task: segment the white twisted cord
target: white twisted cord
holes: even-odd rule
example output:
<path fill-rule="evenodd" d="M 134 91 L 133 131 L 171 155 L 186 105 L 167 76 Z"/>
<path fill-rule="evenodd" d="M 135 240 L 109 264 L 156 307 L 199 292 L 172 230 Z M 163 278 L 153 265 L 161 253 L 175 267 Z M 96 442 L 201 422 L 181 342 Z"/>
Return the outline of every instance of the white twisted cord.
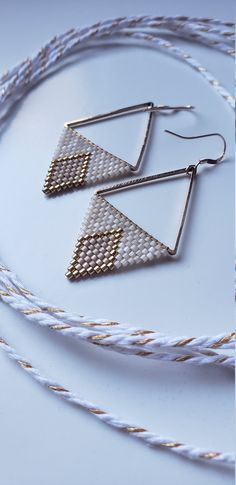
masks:
<path fill-rule="evenodd" d="M 197 365 L 214 364 L 232 368 L 234 367 L 234 357 L 216 353 L 209 349 L 234 347 L 234 334 L 223 334 L 212 337 L 201 337 L 197 338 L 181 337 L 175 338 L 166 336 L 151 330 L 132 328 L 121 325 L 117 322 L 112 322 L 107 320 L 93 321 L 87 317 L 80 317 L 74 316 L 60 309 L 48 306 L 23 287 L 21 283 L 15 275 L 10 287 L 8 278 L 5 278 L 5 283 L 3 286 L 4 277 L 9 272 L 0 265 L 0 288 L 0 297 L 11 306 L 21 312 L 30 320 L 44 326 L 68 336 L 76 337 L 89 342 L 121 353 L 138 355 L 138 356 L 161 360 L 176 362 L 184 362 Z M 163 348 L 172 352 L 160 352 Z M 181 348 L 181 353 L 175 352 Z M 204 355 L 196 355 L 196 352 L 202 354 Z"/>
<path fill-rule="evenodd" d="M 170 32 L 179 34 L 180 37 L 186 37 L 192 39 L 195 35 L 196 40 L 200 41 L 204 44 L 210 45 L 232 56 L 234 55 L 234 24 L 232 23 L 215 21 L 211 19 L 199 19 L 187 17 L 162 17 L 141 16 L 137 17 L 126 17 L 104 21 L 83 29 L 73 29 L 60 36 L 56 37 L 50 42 L 44 46 L 34 58 L 26 60 L 17 67 L 5 74 L 0 81 L 3 87 L 0 97 L 0 105 L 6 101 L 13 93 L 15 94 L 36 82 L 54 65 L 70 54 L 76 48 L 81 48 L 91 40 L 103 37 L 109 37 L 119 34 L 127 35 L 127 30 L 130 29 L 129 35 L 135 37 L 135 32 L 131 32 L 140 26 L 144 32 L 141 40 L 147 40 L 154 43 L 155 47 L 164 48 L 174 55 L 182 59 L 206 78 L 232 107 L 234 106 L 234 99 L 207 70 L 189 55 L 174 46 L 169 42 L 160 38 L 153 38 L 152 33 L 153 29 Z M 151 30 L 150 37 L 146 32 Z"/>
<path fill-rule="evenodd" d="M 158 48 L 165 49 L 173 55 L 183 60 L 205 77 L 227 102 L 233 108 L 234 99 L 207 70 L 189 55 L 159 36 L 168 33 L 173 33 L 181 38 L 186 37 L 211 46 L 231 56 L 234 56 L 234 23 L 217 20 L 191 17 L 138 16 L 126 17 L 104 21 L 83 29 L 73 29 L 53 39 L 42 48 L 36 56 L 23 62 L 0 78 L 1 91 L 0 98 L 0 110 L 2 114 L 2 123 L 6 118 L 8 111 L 18 98 L 24 95 L 30 87 L 44 77 L 46 73 L 72 53 L 83 47 L 89 42 L 97 39 L 108 40 L 114 36 L 127 36 L 154 44 Z M 61 310 L 52 311 L 52 305 L 46 304 L 27 290 L 23 291 L 23 287 L 14 274 L 14 273 L 3 268 L 0 275 L 0 280 L 3 284 L 1 292 L 2 299 L 23 313 L 29 318 L 64 334 L 77 336 L 115 350 L 156 358 L 157 354 L 156 349 L 165 348 L 175 350 L 178 346 L 182 349 L 202 354 L 196 358 L 195 354 L 176 354 L 176 361 L 195 363 L 198 359 L 204 362 L 215 362 L 231 366 L 232 358 L 216 354 L 207 349 L 228 348 L 233 348 L 235 341 L 235 334 L 231 332 L 216 336 L 190 337 L 169 337 L 152 330 L 138 329 L 105 320 L 76 316 Z M 140 335 L 149 334 L 153 335 L 140 339 Z"/>
<path fill-rule="evenodd" d="M 172 452 L 185 457 L 189 459 L 208 462 L 210 464 L 219 464 L 227 466 L 233 466 L 235 462 L 235 458 L 233 453 L 227 453 L 217 452 L 207 449 L 199 448 L 181 443 L 181 442 L 158 435 L 143 428 L 123 420 L 88 401 L 73 393 L 53 380 L 44 376 L 26 360 L 15 352 L 15 351 L 4 339 L 0 338 L 0 346 L 8 355 L 12 359 L 19 365 L 37 381 L 42 385 L 55 394 L 61 397 L 68 402 L 74 404 L 80 408 L 84 409 L 108 425 L 125 433 L 132 435 L 153 447 L 167 449 Z"/>

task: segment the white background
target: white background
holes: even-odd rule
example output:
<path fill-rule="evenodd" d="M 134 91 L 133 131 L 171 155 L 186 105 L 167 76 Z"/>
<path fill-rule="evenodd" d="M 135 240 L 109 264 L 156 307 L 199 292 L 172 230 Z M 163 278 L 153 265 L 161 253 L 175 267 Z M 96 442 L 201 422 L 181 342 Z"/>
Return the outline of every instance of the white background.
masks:
<path fill-rule="evenodd" d="M 1 166 L 1 183 L 0 200 L 1 214 L 0 237 L 1 259 L 19 274 L 25 285 L 50 302 L 81 314 L 110 318 L 174 335 L 189 335 L 215 334 L 233 329 L 233 163 L 234 143 L 233 114 L 223 101 L 197 73 L 178 61 L 148 48 L 114 46 L 109 48 L 90 49 L 78 55 L 78 62 L 50 77 L 32 92 L 13 114 L 11 122 L 0 138 Z M 181 167 L 202 157 L 217 155 L 222 145 L 216 140 L 184 142 L 163 133 L 165 127 L 187 135 L 218 131 L 225 135 L 228 145 L 226 162 L 216 168 L 203 169 L 197 181 L 190 211 L 178 258 L 164 264 L 80 282 L 69 283 L 64 276 L 93 188 L 50 199 L 42 194 L 41 187 L 64 121 L 150 100 L 163 104 L 194 104 L 197 112 L 155 117 L 151 141 L 142 173 L 149 174 Z M 224 451 L 233 450 L 233 380 L 230 372 L 212 367 L 198 369 L 181 364 L 165 364 L 117 355 L 89 345 L 76 343 L 28 322 L 2 303 L 0 309 L 0 334 L 45 373 L 57 379 L 63 385 L 122 417 L 159 433 L 181 441 Z M 4 355 L 0 354 L 0 452 L 1 483 L 5 485 L 124 484 L 176 484 L 229 485 L 233 483 L 233 474 L 225 470 L 189 462 L 164 451 L 150 449 L 135 440 L 110 429 L 95 419 L 57 399 L 39 387 Z M 150 14 L 211 16 L 234 21 L 234 2 L 154 0 L 86 1 L 1 1 L 0 34 L 0 67 L 2 71 L 35 52 L 55 34 L 77 25 L 84 26 L 102 19 L 131 14 Z M 174 237 L 184 193 L 182 184 L 170 183 L 113 196 L 113 202 L 130 217 L 165 242 Z M 145 116 L 140 115 L 82 130 L 96 142 L 117 154 L 132 161 L 141 142 Z M 233 61 L 206 48 L 180 43 L 208 67 L 229 90 L 233 92 Z"/>

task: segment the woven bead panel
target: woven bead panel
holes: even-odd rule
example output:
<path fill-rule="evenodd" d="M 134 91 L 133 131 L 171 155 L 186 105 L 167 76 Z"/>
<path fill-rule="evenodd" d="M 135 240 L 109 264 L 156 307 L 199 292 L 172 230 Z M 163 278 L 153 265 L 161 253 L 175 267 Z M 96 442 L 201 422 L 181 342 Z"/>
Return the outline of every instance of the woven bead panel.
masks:
<path fill-rule="evenodd" d="M 104 181 L 121 177 L 131 172 L 131 165 L 128 163 L 104 150 L 76 131 L 76 130 L 69 127 L 65 127 L 60 138 L 58 146 L 48 171 L 43 190 L 48 195 L 54 195 L 65 190 L 77 189 L 83 186 L 95 185 Z"/>
<path fill-rule="evenodd" d="M 168 254 L 167 247 L 145 231 L 127 217 L 101 196 L 96 194 L 93 198 L 91 204 L 88 214 L 83 224 L 81 236 L 76 245 L 73 258 L 67 272 L 67 277 L 71 279 L 77 279 L 98 274 L 102 274 L 110 271 L 156 261 Z"/>

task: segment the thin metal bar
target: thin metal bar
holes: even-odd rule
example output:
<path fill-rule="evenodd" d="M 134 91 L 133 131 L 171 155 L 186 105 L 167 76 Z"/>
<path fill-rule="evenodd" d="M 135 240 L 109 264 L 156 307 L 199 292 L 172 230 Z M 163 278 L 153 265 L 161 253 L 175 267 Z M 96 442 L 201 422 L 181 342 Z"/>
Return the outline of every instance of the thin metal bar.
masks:
<path fill-rule="evenodd" d="M 101 121 L 115 117 L 123 116 L 129 114 L 137 112 L 147 111 L 154 112 L 172 110 L 170 111 L 191 110 L 195 108 L 191 105 L 181 106 L 176 106 L 160 105 L 154 106 L 154 102 L 147 102 L 145 103 L 138 104 L 123 108 L 118 109 L 104 114 L 100 114 L 93 116 L 70 121 L 65 123 L 65 127 L 75 128 L 81 126 Z"/>
<path fill-rule="evenodd" d="M 143 142 L 139 155 L 138 159 L 135 165 L 130 165 L 132 172 L 137 172 L 142 164 L 145 153 L 147 146 L 150 134 L 152 122 L 153 120 L 153 115 L 154 113 L 152 109 L 153 105 L 153 103 L 150 103 L 151 109 L 147 111 L 149 111 L 148 117 L 148 121 L 145 133 Z"/>
<path fill-rule="evenodd" d="M 107 113 L 79 119 L 67 122 L 65 125 L 67 127 L 73 128 L 101 121 L 115 117 L 123 116 L 128 114 L 142 111 L 151 110 L 154 106 L 152 102 L 145 102 L 147 103 L 143 103 L 123 108 L 112 111 Z"/>
<path fill-rule="evenodd" d="M 155 106 L 151 109 L 155 112 L 156 111 L 163 111 L 161 110 L 167 111 L 165 110 L 180 111 L 184 110 L 186 111 L 194 109 L 194 106 L 190 105 L 182 106 L 174 106 L 162 105 L 159 105 Z"/>
<path fill-rule="evenodd" d="M 174 248 L 173 249 L 169 248 L 168 249 L 169 254 L 172 255 L 176 255 L 180 241 L 184 226 L 186 219 L 187 214 L 192 192 L 194 180 L 196 175 L 197 171 L 195 166 L 193 166 L 191 171 L 189 188 L 187 194 L 186 200 L 182 216 L 179 230 L 177 236 Z"/>
<path fill-rule="evenodd" d="M 188 173 L 188 168 L 182 168 L 180 169 L 166 172 L 149 176 L 137 179 L 131 180 L 128 181 L 123 183 L 117 184 L 107 188 L 97 190 L 96 194 L 101 195 L 107 195 L 113 193 L 131 188 L 137 187 L 142 185 L 146 185 L 159 180 L 162 179 L 176 176 L 186 174 Z"/>

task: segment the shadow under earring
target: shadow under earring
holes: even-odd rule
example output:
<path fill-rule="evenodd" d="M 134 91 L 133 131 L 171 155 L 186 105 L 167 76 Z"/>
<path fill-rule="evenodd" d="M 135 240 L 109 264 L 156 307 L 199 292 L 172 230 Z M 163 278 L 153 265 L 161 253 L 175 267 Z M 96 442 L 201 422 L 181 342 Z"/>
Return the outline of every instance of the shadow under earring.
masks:
<path fill-rule="evenodd" d="M 182 136 L 168 130 L 167 132 L 184 139 L 193 139 L 214 136 L 218 136 L 223 140 L 224 146 L 222 154 L 216 159 L 201 159 L 196 163 L 183 168 L 130 181 L 113 186 L 109 188 L 98 190 L 94 196 L 87 216 L 84 222 L 81 235 L 76 245 L 73 257 L 70 265 L 66 274 L 69 279 L 79 279 L 90 276 L 102 274 L 115 270 L 157 261 L 164 257 L 176 255 L 185 223 L 193 186 L 197 173 L 198 167 L 203 164 L 215 165 L 223 159 L 226 148 L 226 142 L 222 135 L 215 133 L 189 137 Z M 116 192 L 129 189 L 148 184 L 157 182 L 162 179 L 177 177 L 184 176 L 189 177 L 189 186 L 177 236 L 175 244 L 173 248 L 167 246 L 148 233 L 116 208 L 105 199 L 106 195 Z"/>
<path fill-rule="evenodd" d="M 49 168 L 47 176 L 44 183 L 43 192 L 48 195 L 55 195 L 65 191 L 76 189 L 86 186 L 95 185 L 104 181 L 131 175 L 140 169 L 144 156 L 150 133 L 152 119 L 154 112 L 158 112 L 170 110 L 175 111 L 192 109 L 191 105 L 183 106 L 166 106 L 162 105 L 156 106 L 151 102 L 148 102 L 120 109 L 107 113 L 65 123 L 64 129 L 60 138 L 59 143 L 52 161 Z M 76 129 L 90 124 L 122 116 L 134 114 L 138 112 L 148 112 L 148 120 L 144 139 L 137 162 L 133 165 L 103 149 L 81 134 Z"/>

